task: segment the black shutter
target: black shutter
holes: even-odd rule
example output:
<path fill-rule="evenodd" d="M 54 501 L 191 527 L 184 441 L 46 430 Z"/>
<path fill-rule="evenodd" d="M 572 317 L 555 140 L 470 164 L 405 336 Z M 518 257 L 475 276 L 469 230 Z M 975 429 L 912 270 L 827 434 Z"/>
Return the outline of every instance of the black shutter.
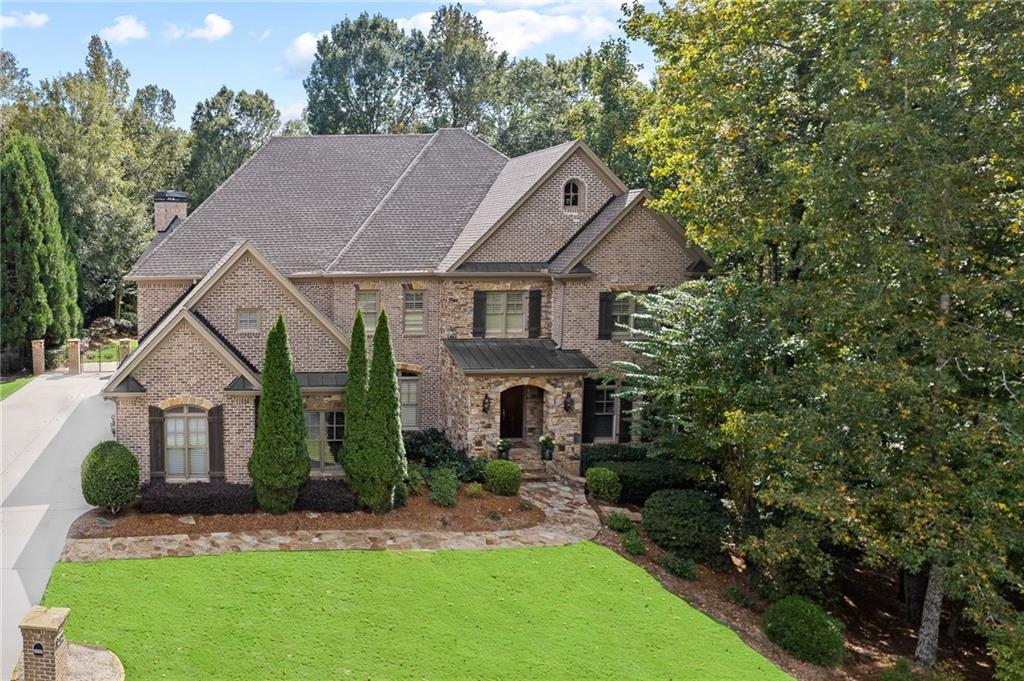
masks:
<path fill-rule="evenodd" d="M 164 415 L 162 410 L 155 406 L 149 406 L 149 440 L 150 474 L 150 481 L 164 481 L 165 475 L 164 426 Z"/>
<path fill-rule="evenodd" d="M 632 405 L 632 401 L 620 398 L 619 403 L 620 410 L 619 417 L 619 426 L 618 441 L 621 443 L 627 443 L 631 441 Z"/>
<path fill-rule="evenodd" d="M 613 327 L 611 309 L 612 311 L 612 303 L 615 297 L 613 292 L 601 292 L 599 295 L 599 308 L 598 339 L 610 339 L 612 336 Z"/>
<path fill-rule="evenodd" d="M 472 335 L 475 337 L 485 337 L 486 313 L 486 291 L 475 291 L 473 297 L 473 322 Z"/>
<path fill-rule="evenodd" d="M 528 308 L 528 334 L 529 338 L 536 338 L 540 337 L 541 331 L 541 299 L 542 293 L 540 289 L 529 289 Z"/>
<path fill-rule="evenodd" d="M 583 390 L 582 419 L 582 443 L 592 443 L 594 439 L 594 415 L 597 381 L 593 379 L 584 379 Z"/>
<path fill-rule="evenodd" d="M 225 476 L 224 453 L 224 433 L 223 406 L 219 405 L 210 409 L 208 413 L 209 461 L 209 479 L 214 480 L 223 480 Z"/>

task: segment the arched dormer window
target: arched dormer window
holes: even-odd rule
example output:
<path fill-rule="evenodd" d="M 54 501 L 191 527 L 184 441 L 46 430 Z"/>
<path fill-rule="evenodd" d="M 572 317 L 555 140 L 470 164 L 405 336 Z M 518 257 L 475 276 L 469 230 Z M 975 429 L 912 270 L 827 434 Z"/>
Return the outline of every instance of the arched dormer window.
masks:
<path fill-rule="evenodd" d="M 563 194 L 563 206 L 566 208 L 577 208 L 580 204 L 580 190 L 579 183 L 575 180 L 570 180 L 564 185 Z"/>

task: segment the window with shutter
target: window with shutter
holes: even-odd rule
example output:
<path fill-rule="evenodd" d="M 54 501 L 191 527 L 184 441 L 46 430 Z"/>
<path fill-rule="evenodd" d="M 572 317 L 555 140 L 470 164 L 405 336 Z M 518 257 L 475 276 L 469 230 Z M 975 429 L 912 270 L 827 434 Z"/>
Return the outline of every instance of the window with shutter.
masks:
<path fill-rule="evenodd" d="M 164 411 L 164 467 L 166 479 L 176 481 L 205 480 L 209 479 L 209 444 L 207 414 L 205 410 L 198 407 L 188 405 Z"/>

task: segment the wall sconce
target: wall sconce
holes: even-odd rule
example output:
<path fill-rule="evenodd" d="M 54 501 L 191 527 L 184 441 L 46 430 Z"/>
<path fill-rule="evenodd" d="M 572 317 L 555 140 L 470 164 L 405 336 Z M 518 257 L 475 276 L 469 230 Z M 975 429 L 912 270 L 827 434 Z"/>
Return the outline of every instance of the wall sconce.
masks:
<path fill-rule="evenodd" d="M 485 394 L 482 404 L 482 411 L 485 413 L 489 413 L 492 403 L 489 394 Z"/>
<path fill-rule="evenodd" d="M 563 407 L 564 411 L 568 413 L 573 411 L 575 404 L 574 398 L 570 393 L 566 393 L 563 400 Z"/>

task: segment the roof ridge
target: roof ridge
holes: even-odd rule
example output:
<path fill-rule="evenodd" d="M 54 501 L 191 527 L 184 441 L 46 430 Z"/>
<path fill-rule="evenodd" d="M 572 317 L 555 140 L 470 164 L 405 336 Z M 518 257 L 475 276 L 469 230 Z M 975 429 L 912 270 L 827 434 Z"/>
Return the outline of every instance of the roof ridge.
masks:
<path fill-rule="evenodd" d="M 567 249 L 572 242 L 582 234 L 584 230 L 588 227 L 617 199 L 621 196 L 628 196 L 628 191 L 627 194 L 619 195 L 613 195 L 587 220 L 563 243 L 547 261 L 548 264 L 552 263 L 559 255 Z"/>
<path fill-rule="evenodd" d="M 405 178 L 417 164 L 425 152 L 435 140 L 438 133 L 435 131 L 399 176 L 374 208 L 367 216 L 338 254 L 323 270 L 325 272 L 329 271 L 343 257 L 372 221 Z"/>

